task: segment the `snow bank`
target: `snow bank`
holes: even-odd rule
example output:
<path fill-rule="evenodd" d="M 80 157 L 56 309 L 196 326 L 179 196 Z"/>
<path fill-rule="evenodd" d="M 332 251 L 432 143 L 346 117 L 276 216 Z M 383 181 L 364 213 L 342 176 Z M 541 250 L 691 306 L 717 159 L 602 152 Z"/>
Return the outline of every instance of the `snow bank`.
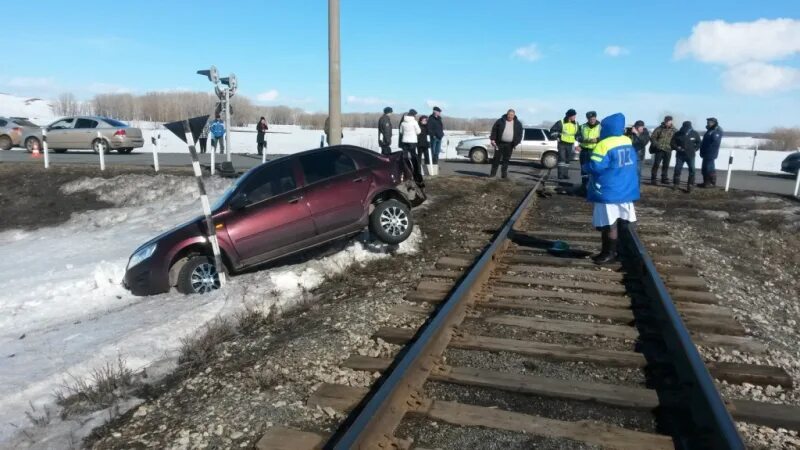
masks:
<path fill-rule="evenodd" d="M 184 296 L 175 292 L 151 297 L 135 297 L 120 286 L 129 255 L 140 244 L 171 227 L 199 215 L 201 210 L 196 191 L 196 183 L 193 177 L 124 175 L 112 179 L 90 178 L 79 180 L 63 187 L 64 192 L 93 191 L 117 207 L 76 214 L 64 225 L 32 231 L 14 230 L 0 233 L 0 248 L 4 249 L 0 263 L 0 345 L 3 363 L 0 367 L 0 448 L 12 438 L 16 445 L 25 444 L 18 431 L 31 425 L 25 414 L 32 404 L 39 412 L 45 407 L 55 410 L 53 394 L 70 377 L 82 377 L 122 355 L 131 369 L 138 370 L 176 357 L 183 337 L 190 335 L 215 317 L 229 315 L 246 307 L 267 311 L 291 308 L 327 277 L 341 272 L 354 265 L 390 256 L 387 246 L 370 242 L 363 236 L 333 249 L 333 253 L 300 263 L 233 277 L 226 289 L 202 296 Z M 47 438 L 47 447 L 68 446 L 69 439 L 86 431 L 77 420 L 66 424 L 55 417 L 51 426 L 44 429 L 28 429 L 27 434 Z M 400 246 L 398 252 L 416 252 L 422 236 L 416 229 L 410 238 Z M 216 178 L 208 181 L 209 194 L 214 200 L 231 181 Z"/>
<path fill-rule="evenodd" d="M 11 117 L 25 117 L 39 125 L 43 125 L 48 124 L 55 120 L 56 116 L 53 112 L 52 103 L 43 99 L 32 97 L 22 97 L 4 93 L 0 93 L 0 116 Z"/>

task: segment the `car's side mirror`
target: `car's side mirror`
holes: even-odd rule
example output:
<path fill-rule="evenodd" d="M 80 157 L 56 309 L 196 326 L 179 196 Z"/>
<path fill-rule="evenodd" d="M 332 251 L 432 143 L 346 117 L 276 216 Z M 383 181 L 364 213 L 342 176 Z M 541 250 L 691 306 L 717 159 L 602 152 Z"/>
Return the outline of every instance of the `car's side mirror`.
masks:
<path fill-rule="evenodd" d="M 229 202 L 229 206 L 231 210 L 240 210 L 245 208 L 249 203 L 246 194 L 242 193 L 238 193 L 233 196 Z"/>

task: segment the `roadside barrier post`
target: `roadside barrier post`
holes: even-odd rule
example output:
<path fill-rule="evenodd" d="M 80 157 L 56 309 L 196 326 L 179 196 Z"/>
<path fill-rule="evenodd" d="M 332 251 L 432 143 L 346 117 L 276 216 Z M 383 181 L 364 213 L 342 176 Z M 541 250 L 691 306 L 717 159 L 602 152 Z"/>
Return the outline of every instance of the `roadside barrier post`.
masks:
<path fill-rule="evenodd" d="M 211 149 L 210 156 L 210 174 L 213 176 L 215 173 L 215 155 L 217 147 L 216 146 Z M 219 142 L 216 143 L 219 145 Z"/>
<path fill-rule="evenodd" d="M 105 149 L 105 144 L 103 140 L 101 132 L 97 131 L 97 138 L 98 138 L 100 142 L 98 148 L 99 146 L 99 151 L 100 165 L 101 171 L 105 171 L 105 161 L 104 157 Z"/>
<path fill-rule="evenodd" d="M 226 279 L 219 246 L 217 238 L 215 225 L 211 216 L 211 212 L 210 205 L 203 181 L 198 155 L 194 143 L 194 138 L 191 131 L 189 121 L 184 119 L 183 124 L 186 140 L 192 160 L 192 164 L 199 190 L 201 202 L 207 229 L 207 236 L 208 240 L 211 244 L 216 269 L 219 277 L 220 287 L 224 287 L 226 283 Z M 212 172 L 213 170 L 213 162 L 212 164 Z"/>
<path fill-rule="evenodd" d="M 800 170 L 798 170 L 794 192 L 794 196 L 796 197 L 800 196 L 798 195 L 800 192 Z"/>
<path fill-rule="evenodd" d="M 49 158 L 47 140 L 46 129 L 42 128 L 42 145 L 44 160 L 44 165 L 45 169 L 49 168 Z"/>
<path fill-rule="evenodd" d="M 266 156 L 268 148 L 268 142 L 266 138 L 264 140 L 264 147 L 262 153 L 262 164 L 266 162 Z"/>
<path fill-rule="evenodd" d="M 152 148 L 154 168 L 155 172 L 159 172 L 159 163 L 158 156 L 160 144 L 160 131 L 156 130 L 153 130 L 151 137 Z"/>
<path fill-rule="evenodd" d="M 733 149 L 731 149 L 729 154 L 729 158 L 727 176 L 725 190 L 727 192 L 729 191 L 730 183 L 731 183 L 732 169 L 734 159 L 733 158 Z"/>
<path fill-rule="evenodd" d="M 755 165 L 758 152 L 759 145 L 757 143 L 754 150 L 752 165 L 751 170 L 751 172 L 755 171 Z"/>

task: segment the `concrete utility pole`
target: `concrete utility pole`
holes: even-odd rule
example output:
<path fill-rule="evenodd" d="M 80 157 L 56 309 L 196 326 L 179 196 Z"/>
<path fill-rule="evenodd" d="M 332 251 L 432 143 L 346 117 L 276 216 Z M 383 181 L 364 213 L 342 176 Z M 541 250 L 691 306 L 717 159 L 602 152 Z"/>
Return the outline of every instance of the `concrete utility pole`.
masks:
<path fill-rule="evenodd" d="M 329 131 L 328 140 L 331 145 L 337 145 L 341 144 L 342 129 L 341 122 L 341 91 L 340 50 L 340 37 L 339 0 L 328 0 L 329 12 L 329 119 Z"/>

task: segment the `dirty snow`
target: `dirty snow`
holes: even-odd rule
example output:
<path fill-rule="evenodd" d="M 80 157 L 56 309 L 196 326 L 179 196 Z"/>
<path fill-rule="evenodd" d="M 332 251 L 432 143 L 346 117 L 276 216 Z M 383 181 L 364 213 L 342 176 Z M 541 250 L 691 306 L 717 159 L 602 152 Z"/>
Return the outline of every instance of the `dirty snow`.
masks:
<path fill-rule="evenodd" d="M 76 214 L 64 225 L 31 231 L 13 230 L 0 233 L 0 274 L 0 345 L 2 349 L 0 373 L 0 448 L 23 429 L 31 426 L 25 411 L 55 410 L 53 393 L 72 377 L 84 377 L 94 369 L 121 356 L 134 371 L 159 365 L 161 371 L 169 370 L 183 339 L 215 317 L 229 315 L 245 307 L 271 311 L 280 311 L 308 298 L 308 292 L 328 277 L 355 265 L 390 256 L 387 246 L 369 242 L 366 235 L 341 245 L 335 253 L 290 266 L 284 266 L 234 277 L 225 289 L 205 296 L 184 296 L 175 292 L 151 297 L 134 297 L 120 285 L 130 253 L 141 244 L 163 231 L 199 215 L 200 207 L 194 177 L 124 175 L 112 179 L 86 178 L 63 186 L 66 192 L 89 190 L 117 207 Z M 89 430 L 78 421 L 64 423 L 54 416 L 49 427 L 26 430 L 26 434 L 48 438 L 46 447 L 69 446 Z M 207 188 L 212 199 L 220 195 L 231 181 L 210 178 Z M 410 239 L 401 245 L 398 252 L 416 252 L 422 237 L 416 229 Z"/>

